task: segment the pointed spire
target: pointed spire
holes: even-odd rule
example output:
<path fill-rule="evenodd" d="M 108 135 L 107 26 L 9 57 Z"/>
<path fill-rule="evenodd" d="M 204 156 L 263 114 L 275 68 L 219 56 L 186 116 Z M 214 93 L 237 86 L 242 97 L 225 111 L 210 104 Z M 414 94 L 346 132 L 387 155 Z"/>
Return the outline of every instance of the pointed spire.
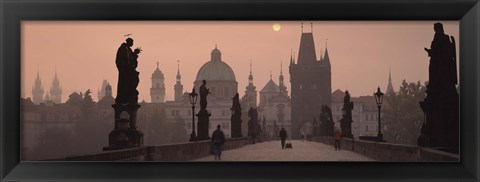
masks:
<path fill-rule="evenodd" d="M 303 21 L 301 24 L 301 31 L 303 34 Z"/>
<path fill-rule="evenodd" d="M 321 64 L 328 65 L 330 65 L 330 61 L 328 51 L 328 47 L 327 43 L 328 39 L 326 39 L 325 47 L 325 51 L 322 62 Z"/>
<path fill-rule="evenodd" d="M 250 60 L 250 75 L 252 75 L 252 60 Z"/>
<path fill-rule="evenodd" d="M 291 52 L 290 65 L 294 64 L 293 63 L 293 49 L 291 49 Z"/>
<path fill-rule="evenodd" d="M 270 69 L 270 80 L 272 80 L 272 71 Z"/>
<path fill-rule="evenodd" d="M 389 82 L 391 82 L 391 67 L 389 67 Z"/>
<path fill-rule="evenodd" d="M 179 69 L 179 60 L 177 60 L 177 76 L 176 74 L 177 83 L 180 83 L 181 81 L 181 77 Z M 157 63 L 158 65 L 158 62 Z"/>
<path fill-rule="evenodd" d="M 395 93 L 392 82 L 391 75 L 391 68 L 389 68 L 389 75 L 387 88 L 386 93 L 386 95 L 394 95 Z"/>
<path fill-rule="evenodd" d="M 293 53 L 293 62 L 295 65 L 295 50 Z"/>
<path fill-rule="evenodd" d="M 180 75 L 179 68 L 179 60 L 177 60 L 177 75 Z M 158 61 L 157 63 L 157 68 L 158 66 Z"/>
<path fill-rule="evenodd" d="M 159 61 L 156 62 L 157 68 L 158 70 L 159 68 Z"/>
<path fill-rule="evenodd" d="M 217 49 L 217 43 L 215 43 L 215 49 Z"/>
<path fill-rule="evenodd" d="M 283 62 L 281 60 L 281 66 L 280 75 L 283 75 Z"/>

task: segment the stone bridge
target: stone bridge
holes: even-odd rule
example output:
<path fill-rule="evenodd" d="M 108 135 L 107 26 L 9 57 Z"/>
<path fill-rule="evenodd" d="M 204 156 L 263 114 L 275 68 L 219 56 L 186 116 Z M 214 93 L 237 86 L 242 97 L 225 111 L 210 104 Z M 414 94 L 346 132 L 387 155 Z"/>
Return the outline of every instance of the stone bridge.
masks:
<path fill-rule="evenodd" d="M 222 161 L 403 161 L 459 161 L 459 156 L 457 155 L 412 145 L 408 145 L 372 142 L 360 140 L 342 139 L 341 144 L 342 151 L 335 151 L 333 145 L 333 139 L 330 137 L 314 137 L 311 142 L 296 140 L 291 141 L 294 149 L 282 150 L 280 145 L 280 141 L 259 141 L 254 144 L 250 138 L 239 138 L 227 140 L 224 146 L 224 151 L 222 155 Z M 212 145 L 210 141 L 200 141 L 194 142 L 164 145 L 160 146 L 151 146 L 111 151 L 106 151 L 98 153 L 66 157 L 46 160 L 47 161 L 215 161 L 212 152 Z"/>

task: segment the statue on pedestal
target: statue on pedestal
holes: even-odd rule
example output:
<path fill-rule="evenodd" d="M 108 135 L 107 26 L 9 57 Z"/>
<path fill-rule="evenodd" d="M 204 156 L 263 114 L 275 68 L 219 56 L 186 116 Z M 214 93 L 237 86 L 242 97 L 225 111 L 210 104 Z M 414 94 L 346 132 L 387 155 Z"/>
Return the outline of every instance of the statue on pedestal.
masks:
<path fill-rule="evenodd" d="M 343 114 L 344 113 L 341 120 L 340 119 L 341 131 L 342 137 L 347 138 L 353 138 L 353 135 L 351 129 L 351 125 L 353 121 L 352 116 L 352 111 L 354 107 L 354 103 L 351 101 L 350 100 L 350 95 L 348 91 L 346 91 L 345 94 L 344 100 L 344 104 L 342 110 Z"/>
<path fill-rule="evenodd" d="M 453 153 L 458 153 L 459 149 L 459 96 L 455 86 L 458 84 L 457 78 L 456 57 L 456 46 L 454 36 L 449 36 L 444 33 L 443 25 L 435 22 L 434 27 L 435 34 L 430 49 L 424 48 L 430 58 L 429 71 L 429 80 L 426 91 L 427 95 L 425 99 L 420 102 L 420 106 L 425 114 L 425 120 L 422 126 L 420 137 L 418 139 L 418 145 L 428 147 Z"/>
<path fill-rule="evenodd" d="M 113 131 L 110 132 L 109 137 L 109 146 L 104 148 L 104 150 L 113 150 L 143 146 L 143 133 L 137 130 L 136 126 L 137 110 L 141 107 L 138 103 L 138 93 L 137 88 L 139 81 L 139 74 L 136 70 L 138 63 L 138 55 L 141 51 L 140 47 L 132 51 L 132 48 L 134 40 L 131 38 L 127 38 L 125 43 L 122 43 L 117 50 L 115 61 L 118 72 L 117 95 L 115 99 L 115 104 L 112 105 L 115 111 L 115 125 Z"/>
<path fill-rule="evenodd" d="M 195 115 L 198 117 L 197 129 L 198 129 L 197 135 L 197 139 L 200 140 L 208 140 L 210 139 L 209 134 L 209 118 L 211 114 L 207 112 L 207 97 L 210 92 L 208 88 L 206 88 L 206 80 L 202 80 L 202 84 L 199 89 L 200 99 L 200 110 L 198 114 Z"/>
<path fill-rule="evenodd" d="M 242 137 L 241 128 L 241 124 L 242 122 L 241 117 L 241 113 L 242 111 L 239 99 L 239 95 L 237 92 L 236 94 L 232 99 L 232 105 L 231 112 L 232 110 L 231 123 L 231 134 L 232 138 Z"/>

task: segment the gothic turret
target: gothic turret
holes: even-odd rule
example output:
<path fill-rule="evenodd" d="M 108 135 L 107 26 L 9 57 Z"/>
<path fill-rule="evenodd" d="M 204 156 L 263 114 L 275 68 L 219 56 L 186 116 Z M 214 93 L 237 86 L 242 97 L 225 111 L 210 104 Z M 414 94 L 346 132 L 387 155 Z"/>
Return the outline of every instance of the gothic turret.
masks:
<path fill-rule="evenodd" d="M 52 86 L 50 88 L 50 96 L 52 101 L 57 104 L 61 103 L 62 89 L 60 85 L 60 83 L 57 76 L 57 72 L 55 70 L 55 74 L 54 79 L 52 82 Z"/>
<path fill-rule="evenodd" d="M 39 74 L 39 72 L 37 69 L 37 74 L 34 85 L 32 90 L 32 94 L 33 98 L 32 99 L 33 103 L 38 104 L 45 102 L 43 100 L 44 89 L 43 88 Z"/>

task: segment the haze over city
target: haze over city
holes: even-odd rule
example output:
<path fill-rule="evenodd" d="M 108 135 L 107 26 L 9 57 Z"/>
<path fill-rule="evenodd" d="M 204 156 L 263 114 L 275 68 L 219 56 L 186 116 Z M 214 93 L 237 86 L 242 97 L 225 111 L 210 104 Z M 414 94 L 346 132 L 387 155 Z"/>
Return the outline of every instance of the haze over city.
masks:
<path fill-rule="evenodd" d="M 92 90 L 94 100 L 104 78 L 112 85 L 115 96 L 118 73 L 115 64 L 115 54 L 118 47 L 125 39 L 128 33 L 135 40 L 133 48 L 140 47 L 144 50 L 139 56 L 138 70 L 140 74 L 139 93 L 139 101 L 150 101 L 151 76 L 159 61 L 159 69 L 164 73 L 166 90 L 165 100 L 173 100 L 173 87 L 177 70 L 177 60 L 179 62 L 184 92 L 190 92 L 197 73 L 201 66 L 210 60 L 210 54 L 216 45 L 222 54 L 222 60 L 230 66 L 235 73 L 239 94 L 243 95 L 247 84 L 251 60 L 254 84 L 259 92 L 272 75 L 272 79 L 277 83 L 282 63 L 287 90 L 290 91 L 289 73 L 288 68 L 292 51 L 298 53 L 301 32 L 313 32 L 318 60 L 327 46 L 332 68 L 332 91 L 339 89 L 343 90 L 348 89 L 353 96 L 372 95 L 378 85 L 385 91 L 387 85 L 389 69 L 391 70 L 393 86 L 397 90 L 402 80 L 425 82 L 428 78 L 429 58 L 423 47 L 429 48 L 434 33 L 432 25 L 437 21 L 393 22 L 354 22 L 344 21 L 340 22 L 320 21 L 312 22 L 304 21 L 302 26 L 301 21 L 164 21 L 121 22 L 81 21 L 66 22 L 60 21 L 23 21 L 22 26 L 22 97 L 32 97 L 31 91 L 38 70 L 45 91 L 49 90 L 56 70 L 63 90 L 62 102 L 66 101 L 73 91 L 84 92 L 88 89 Z M 457 39 L 457 53 L 459 48 L 459 23 L 452 21 L 442 21 L 446 34 L 453 36 Z"/>

